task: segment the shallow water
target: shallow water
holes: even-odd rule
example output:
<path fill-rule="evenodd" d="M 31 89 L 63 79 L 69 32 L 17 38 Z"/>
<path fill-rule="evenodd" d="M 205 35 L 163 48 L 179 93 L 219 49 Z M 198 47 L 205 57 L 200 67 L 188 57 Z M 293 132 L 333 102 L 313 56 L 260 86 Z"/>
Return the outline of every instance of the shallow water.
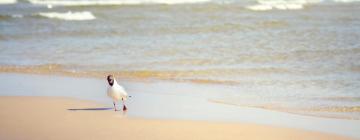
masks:
<path fill-rule="evenodd" d="M 125 102 L 128 108 L 127 112 L 119 111 L 112 116 L 122 118 L 126 117 L 133 118 L 160 119 L 170 120 L 174 119 L 179 120 L 211 121 L 220 122 L 235 123 L 239 122 L 246 123 L 264 124 L 274 126 L 288 127 L 328 133 L 355 138 L 360 138 L 359 129 L 360 131 L 360 120 L 352 120 L 328 118 L 298 115 L 289 113 L 256 108 L 235 106 L 223 104 L 218 104 L 210 101 L 223 94 L 218 91 L 230 90 L 227 88 L 203 84 L 187 83 L 181 83 L 165 81 L 153 81 L 141 82 L 118 79 L 120 84 L 124 86 L 131 97 Z M 106 92 L 107 84 L 105 79 L 71 77 L 47 75 L 22 74 L 6 73 L 0 73 L 0 96 L 54 96 L 67 97 L 98 102 L 97 110 L 91 111 L 112 111 L 113 107 L 112 100 L 106 96 Z M 72 106 L 68 109 L 64 108 L 64 110 L 73 111 L 90 111 L 76 106 Z M 121 103 L 117 106 L 121 108 Z"/>
<path fill-rule="evenodd" d="M 202 92 L 216 92 L 221 94 L 211 100 L 212 102 L 243 106 L 257 107 L 309 115 L 350 119 L 360 119 L 360 14 L 360 3 L 353 1 L 276 1 L 229 0 L 225 1 L 133 1 L 129 4 L 125 1 L 42 1 L 32 0 L 30 1 L 18 1 L 14 4 L 0 4 L 0 70 L 4 72 L 14 71 L 21 72 L 57 74 L 62 73 L 74 75 L 103 76 L 111 72 L 122 78 L 149 80 L 167 80 L 179 82 L 191 82 L 209 84 L 217 88 L 204 88 Z"/>

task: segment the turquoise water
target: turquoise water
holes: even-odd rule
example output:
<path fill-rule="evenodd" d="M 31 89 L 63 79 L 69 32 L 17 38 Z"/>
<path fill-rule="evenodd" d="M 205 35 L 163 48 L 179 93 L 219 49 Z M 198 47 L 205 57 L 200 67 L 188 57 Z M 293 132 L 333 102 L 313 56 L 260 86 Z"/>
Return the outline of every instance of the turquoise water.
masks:
<path fill-rule="evenodd" d="M 121 73 L 133 78 L 187 82 L 198 82 L 215 86 L 217 90 L 205 88 L 203 92 L 211 90 L 222 94 L 216 98 L 212 98 L 211 102 L 264 108 L 303 114 L 352 119 L 360 119 L 360 14 L 360 3 L 356 1 L 316 0 L 290 1 L 281 0 L 261 1 L 248 0 L 208 1 L 131 1 L 59 1 L 39 0 L 19 1 L 0 5 L 0 67 L 25 67 L 29 69 L 36 67 L 34 71 L 57 69 L 59 65 L 62 70 L 75 73 L 88 72 L 103 73 L 108 71 Z"/>

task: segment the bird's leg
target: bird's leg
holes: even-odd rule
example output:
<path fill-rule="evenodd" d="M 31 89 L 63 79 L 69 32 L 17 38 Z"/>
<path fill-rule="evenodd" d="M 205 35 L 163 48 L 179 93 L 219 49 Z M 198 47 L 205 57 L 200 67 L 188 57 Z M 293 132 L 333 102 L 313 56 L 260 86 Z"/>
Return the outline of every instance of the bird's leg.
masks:
<path fill-rule="evenodd" d="M 117 111 L 116 104 L 117 103 L 113 102 L 114 106 L 114 111 Z"/>
<path fill-rule="evenodd" d="M 123 107 L 123 111 L 126 111 L 127 109 L 127 107 L 126 107 L 124 99 L 122 97 Z"/>

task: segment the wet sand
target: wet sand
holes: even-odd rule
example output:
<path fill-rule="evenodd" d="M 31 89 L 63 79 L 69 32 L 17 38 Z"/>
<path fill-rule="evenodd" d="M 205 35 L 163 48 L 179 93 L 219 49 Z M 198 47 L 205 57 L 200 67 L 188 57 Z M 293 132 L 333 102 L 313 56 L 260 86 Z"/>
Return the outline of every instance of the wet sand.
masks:
<path fill-rule="evenodd" d="M 130 140 L 135 139 L 176 139 L 256 139 L 336 139 L 350 139 L 348 138 L 329 134 L 290 128 L 277 127 L 268 125 L 262 125 L 247 123 L 230 123 L 210 121 L 191 121 L 177 120 L 155 119 L 146 119 L 126 117 L 126 113 L 122 112 L 114 112 L 113 109 L 97 103 L 88 101 L 61 97 L 41 97 L 19 96 L 0 96 L 0 126 L 0 139 L 54 139 L 126 139 Z"/>

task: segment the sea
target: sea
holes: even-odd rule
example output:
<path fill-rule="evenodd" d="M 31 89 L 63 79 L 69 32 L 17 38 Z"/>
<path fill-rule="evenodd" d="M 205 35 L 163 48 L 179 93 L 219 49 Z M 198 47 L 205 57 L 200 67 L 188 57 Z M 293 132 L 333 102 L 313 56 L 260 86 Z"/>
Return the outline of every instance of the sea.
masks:
<path fill-rule="evenodd" d="M 0 0 L 0 72 L 40 73 L 47 74 L 62 74 L 72 76 L 104 77 L 110 73 L 120 78 L 151 82 L 162 81 L 174 82 L 179 84 L 208 85 L 196 90 L 194 94 L 201 92 L 216 92 L 216 98 L 209 98 L 208 102 L 238 106 L 253 107 L 306 115 L 345 119 L 360 119 L 360 0 Z"/>

